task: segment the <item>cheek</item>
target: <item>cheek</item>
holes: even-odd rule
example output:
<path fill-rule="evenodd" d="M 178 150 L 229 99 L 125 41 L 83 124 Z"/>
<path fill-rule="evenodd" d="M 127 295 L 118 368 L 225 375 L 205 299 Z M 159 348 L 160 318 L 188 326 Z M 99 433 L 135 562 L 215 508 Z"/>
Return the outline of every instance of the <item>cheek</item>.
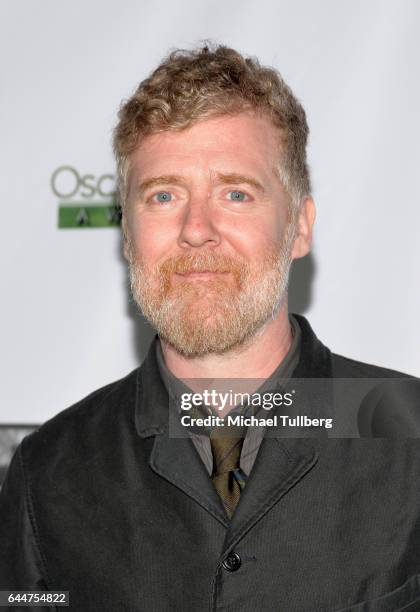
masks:
<path fill-rule="evenodd" d="M 133 251 L 136 258 L 141 258 L 145 263 L 153 264 L 166 257 L 170 254 L 173 249 L 174 240 L 173 231 L 170 224 L 162 220 L 150 219 L 143 215 L 131 220 L 129 233 L 131 240 Z"/>
<path fill-rule="evenodd" d="M 285 226 L 279 218 L 253 218 L 252 220 L 248 219 L 244 219 L 231 224 L 225 227 L 225 236 L 227 240 L 237 252 L 249 259 L 262 259 L 267 252 L 273 249 L 275 250 L 280 243 L 284 234 Z"/>

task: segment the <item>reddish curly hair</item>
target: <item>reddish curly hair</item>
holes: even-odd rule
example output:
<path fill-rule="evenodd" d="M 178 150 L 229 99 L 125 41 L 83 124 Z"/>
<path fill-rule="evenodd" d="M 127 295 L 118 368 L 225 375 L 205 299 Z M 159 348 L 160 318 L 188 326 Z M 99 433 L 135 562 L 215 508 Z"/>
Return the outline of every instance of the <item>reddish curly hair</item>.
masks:
<path fill-rule="evenodd" d="M 280 75 L 275 69 L 261 66 L 256 58 L 245 57 L 235 50 L 222 45 L 207 44 L 191 51 L 178 49 L 170 53 L 147 79 L 141 82 L 134 93 L 120 108 L 118 123 L 114 131 L 114 148 L 118 169 L 118 178 L 121 204 L 124 210 L 126 195 L 126 183 L 130 154 L 135 150 L 142 136 L 168 130 L 182 130 L 201 120 L 214 116 L 233 115 L 247 111 L 265 114 L 279 130 L 279 159 L 277 164 L 280 180 L 291 198 L 294 210 L 298 209 L 302 200 L 311 190 L 309 171 L 306 158 L 306 146 L 309 132 L 304 109 Z"/>

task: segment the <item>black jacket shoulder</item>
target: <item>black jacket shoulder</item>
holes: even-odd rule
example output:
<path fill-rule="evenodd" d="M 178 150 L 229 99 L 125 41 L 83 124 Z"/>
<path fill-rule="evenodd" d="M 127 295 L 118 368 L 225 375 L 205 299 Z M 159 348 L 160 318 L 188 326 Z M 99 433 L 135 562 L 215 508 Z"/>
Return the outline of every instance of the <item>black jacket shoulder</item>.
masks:
<path fill-rule="evenodd" d="M 411 378 L 411 376 L 407 374 L 398 371 L 348 358 L 338 354 L 332 353 L 332 373 L 334 378 L 375 378 L 379 379 L 386 378 Z"/>
<path fill-rule="evenodd" d="M 64 448 L 73 449 L 75 456 L 83 451 L 83 455 L 87 457 L 95 454 L 106 438 L 112 444 L 112 436 L 116 433 L 115 429 L 122 426 L 128 419 L 132 423 L 134 418 L 132 409 L 136 392 L 137 368 L 121 379 L 108 384 L 94 391 L 73 405 L 63 410 L 47 421 L 37 429 L 23 439 L 21 444 L 24 461 L 29 465 L 38 465 L 41 461 L 45 464 L 55 456 L 60 455 Z"/>

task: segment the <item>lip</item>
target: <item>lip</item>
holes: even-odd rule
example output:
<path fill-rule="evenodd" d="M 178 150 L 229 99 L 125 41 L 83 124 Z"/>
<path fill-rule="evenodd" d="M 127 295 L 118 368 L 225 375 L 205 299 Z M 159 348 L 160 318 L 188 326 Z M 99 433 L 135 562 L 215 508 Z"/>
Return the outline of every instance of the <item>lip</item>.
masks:
<path fill-rule="evenodd" d="M 229 274 L 226 272 L 200 271 L 200 272 L 192 271 L 193 272 L 183 273 L 176 273 L 176 277 L 177 276 L 190 280 L 192 280 L 196 279 L 203 280 L 210 279 L 217 275 L 222 275 Z"/>

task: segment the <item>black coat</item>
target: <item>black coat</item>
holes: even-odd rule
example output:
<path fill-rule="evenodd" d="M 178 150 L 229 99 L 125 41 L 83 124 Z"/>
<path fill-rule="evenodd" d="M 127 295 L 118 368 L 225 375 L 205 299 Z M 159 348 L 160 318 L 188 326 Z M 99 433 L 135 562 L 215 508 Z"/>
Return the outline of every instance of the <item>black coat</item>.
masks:
<path fill-rule="evenodd" d="M 167 432 L 168 396 L 160 379 L 153 345 L 144 363 L 125 378 L 102 388 L 50 420 L 24 440 L 14 457 L 0 496 L 0 589 L 70 590 L 70 608 L 79 612 L 190 612 L 297 612 L 334 611 L 383 612 L 420 610 L 420 441 L 416 439 L 387 439 L 265 438 L 238 507 L 230 525 L 210 479 L 190 439 L 170 437 Z M 330 380 L 334 378 L 396 377 L 398 373 L 335 356 L 316 338 L 305 318 L 298 317 L 302 330 L 301 359 L 294 376 Z"/>

